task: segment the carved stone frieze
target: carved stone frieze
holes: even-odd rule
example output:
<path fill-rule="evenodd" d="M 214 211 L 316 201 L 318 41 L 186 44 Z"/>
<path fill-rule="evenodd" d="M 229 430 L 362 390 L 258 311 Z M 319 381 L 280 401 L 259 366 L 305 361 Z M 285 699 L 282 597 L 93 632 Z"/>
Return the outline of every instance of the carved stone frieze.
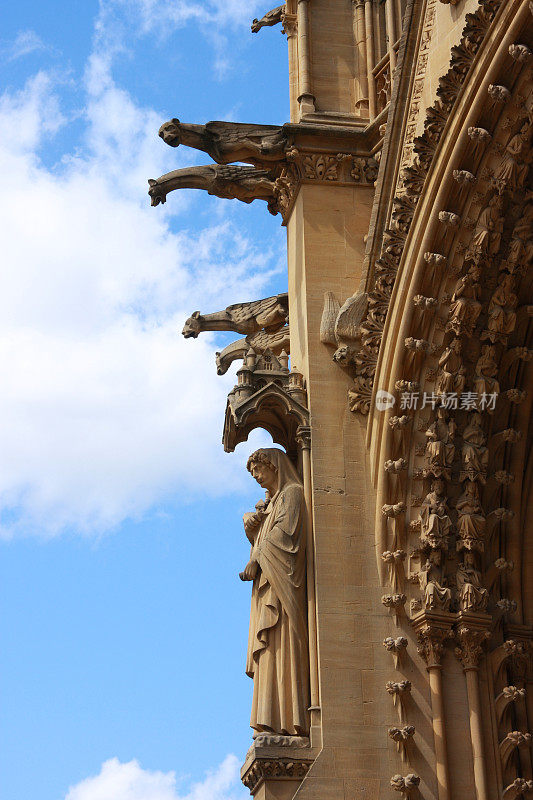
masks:
<path fill-rule="evenodd" d="M 271 780 L 303 779 L 309 770 L 313 760 L 306 761 L 301 759 L 279 758 L 258 758 L 253 761 L 252 765 L 241 778 L 243 783 L 249 790 L 253 794 L 256 790 L 262 781 Z"/>
<path fill-rule="evenodd" d="M 316 151 L 310 152 L 289 145 L 285 154 L 286 161 L 275 182 L 275 194 L 279 210 L 285 223 L 288 219 L 301 183 L 336 183 L 342 185 L 351 185 L 356 184 L 372 186 L 376 180 L 378 167 L 376 160 L 370 156 L 355 156 L 351 153 L 338 153 L 334 154 Z"/>

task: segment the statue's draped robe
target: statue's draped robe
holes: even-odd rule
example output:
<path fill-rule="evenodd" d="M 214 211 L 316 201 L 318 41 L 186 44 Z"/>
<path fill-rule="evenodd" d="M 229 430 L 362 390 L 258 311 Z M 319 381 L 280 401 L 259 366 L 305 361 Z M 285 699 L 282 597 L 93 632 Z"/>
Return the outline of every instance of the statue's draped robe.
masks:
<path fill-rule="evenodd" d="M 280 489 L 271 499 L 255 539 L 253 555 L 260 567 L 253 583 L 246 673 L 254 680 L 251 726 L 256 731 L 270 731 L 285 735 L 307 735 L 309 730 L 308 714 L 309 694 L 308 638 L 305 613 L 306 601 L 305 517 L 303 491 L 301 483 L 291 482 L 292 466 L 277 463 Z"/>

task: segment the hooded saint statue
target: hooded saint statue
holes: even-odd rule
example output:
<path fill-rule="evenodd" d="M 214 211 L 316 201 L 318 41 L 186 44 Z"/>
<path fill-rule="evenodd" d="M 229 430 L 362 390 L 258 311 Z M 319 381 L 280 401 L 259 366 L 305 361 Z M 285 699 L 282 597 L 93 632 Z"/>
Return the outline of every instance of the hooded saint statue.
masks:
<path fill-rule="evenodd" d="M 249 563 L 240 575 L 241 579 L 253 581 L 246 674 L 254 680 L 251 726 L 257 734 L 267 732 L 289 736 L 308 736 L 309 675 L 308 639 L 306 617 L 306 562 L 305 509 L 302 483 L 293 465 L 284 452 L 274 447 L 256 450 L 248 460 L 247 468 L 259 484 L 266 490 L 267 500 L 256 505 L 256 512 L 244 515 L 245 532 L 252 545 Z"/>

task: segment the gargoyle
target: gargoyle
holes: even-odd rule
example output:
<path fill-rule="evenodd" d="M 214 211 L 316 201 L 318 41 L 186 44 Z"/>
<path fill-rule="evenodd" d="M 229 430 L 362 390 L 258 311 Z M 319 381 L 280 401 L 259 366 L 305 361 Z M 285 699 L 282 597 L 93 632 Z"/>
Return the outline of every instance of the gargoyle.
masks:
<path fill-rule="evenodd" d="M 254 334 L 262 330 L 269 334 L 277 333 L 288 321 L 288 293 L 283 293 L 260 300 L 231 305 L 222 311 L 204 315 L 199 312 L 195 312 L 186 320 L 182 333 L 185 338 L 196 338 L 202 331 L 233 331 L 247 335 Z"/>
<path fill-rule="evenodd" d="M 230 344 L 221 351 L 216 353 L 217 375 L 224 375 L 233 361 L 238 360 L 242 360 L 246 355 L 250 348 L 255 352 L 262 355 L 268 350 L 277 356 L 283 351 L 290 355 L 290 331 L 288 326 L 284 326 L 278 332 L 270 334 L 265 331 L 260 331 L 257 333 L 238 340 Z"/>
<path fill-rule="evenodd" d="M 232 166 L 206 165 L 186 168 L 172 171 L 162 176 L 157 180 L 149 179 L 149 194 L 151 198 L 151 205 L 155 206 L 166 202 L 167 194 L 177 189 L 187 188 L 202 189 L 215 196 L 227 199 L 238 199 L 248 204 L 257 198 L 267 201 L 269 211 L 274 215 L 278 212 L 276 200 L 274 196 L 274 183 L 268 171 L 248 166 L 230 165 Z"/>
<path fill-rule="evenodd" d="M 282 18 L 286 11 L 286 5 L 284 4 L 277 7 L 268 12 L 260 19 L 254 19 L 251 26 L 252 33 L 257 33 L 261 28 L 266 27 L 274 26 L 282 21 Z"/>
<path fill-rule="evenodd" d="M 160 126 L 159 135 L 167 145 L 174 147 L 185 145 L 206 152 L 218 164 L 228 164 L 234 162 L 246 162 L 260 167 L 269 162 L 278 162 L 283 160 L 287 138 L 281 127 L 277 126 L 214 121 L 202 125 L 181 123 L 176 117 Z"/>
<path fill-rule="evenodd" d="M 320 329 L 320 341 L 337 347 L 333 357 L 334 361 L 343 366 L 347 366 L 354 363 L 355 349 L 354 344 L 359 336 L 358 327 L 365 315 L 368 303 L 367 293 L 358 292 L 346 300 L 342 308 L 332 292 L 326 292 L 323 312 Z"/>

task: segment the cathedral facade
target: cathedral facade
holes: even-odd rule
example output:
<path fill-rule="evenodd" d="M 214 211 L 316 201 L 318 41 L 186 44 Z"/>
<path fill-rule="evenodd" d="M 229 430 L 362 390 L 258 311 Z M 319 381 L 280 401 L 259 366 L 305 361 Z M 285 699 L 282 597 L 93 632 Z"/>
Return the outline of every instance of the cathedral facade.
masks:
<path fill-rule="evenodd" d="M 251 453 L 248 468 L 266 494 L 243 520 L 252 551 L 240 578 L 251 583 L 252 601 L 247 671 L 254 682 L 251 746 L 243 762 L 242 780 L 256 800 L 378 800 L 395 797 L 425 800 L 515 800 L 533 797 L 531 647 L 533 631 L 533 366 L 533 186 L 531 165 L 533 126 L 533 4 L 527 0 L 290 0 L 251 24 L 256 35 L 271 36 L 270 27 L 281 25 L 288 41 L 290 120 L 283 126 L 219 122 L 186 125 L 175 119 L 162 125 L 160 135 L 169 146 L 185 145 L 209 153 L 213 164 L 179 170 L 149 181 L 153 206 L 179 188 L 199 188 L 217 196 L 264 203 L 287 230 L 288 293 L 262 299 L 248 298 L 224 310 L 188 318 L 183 334 L 193 339 L 205 330 L 232 330 L 239 338 L 216 356 L 219 374 L 238 359 L 237 383 L 227 400 L 222 444 L 230 452 L 256 427 L 269 431 L 276 446 Z"/>

